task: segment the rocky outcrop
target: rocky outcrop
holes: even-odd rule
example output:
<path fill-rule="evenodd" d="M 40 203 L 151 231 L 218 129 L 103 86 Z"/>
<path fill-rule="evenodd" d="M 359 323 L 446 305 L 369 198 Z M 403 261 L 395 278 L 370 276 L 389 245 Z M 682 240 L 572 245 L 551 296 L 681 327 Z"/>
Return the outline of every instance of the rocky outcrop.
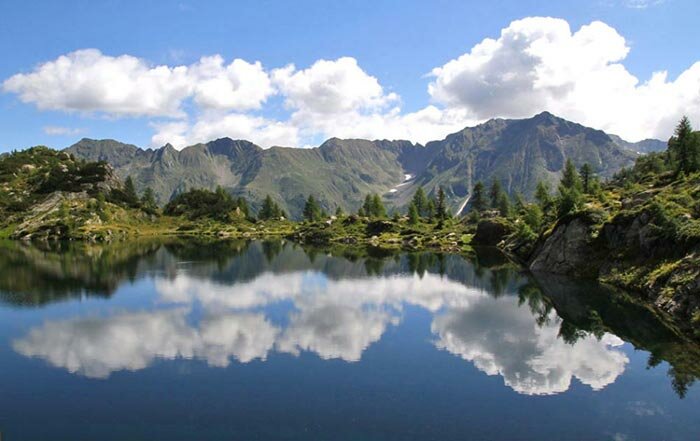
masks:
<path fill-rule="evenodd" d="M 590 222 L 583 217 L 575 217 L 558 223 L 550 235 L 545 238 L 536 246 L 528 265 L 532 271 L 544 271 L 549 273 L 576 276 L 591 276 L 591 260 L 595 255 L 591 237 L 592 230 Z"/>
<path fill-rule="evenodd" d="M 69 219 L 60 213 L 62 207 L 67 207 L 76 201 L 89 198 L 87 194 L 83 192 L 54 192 L 42 201 L 36 204 L 30 208 L 24 217 L 22 222 L 15 229 L 10 238 L 27 240 L 34 239 L 63 239 L 67 238 L 70 232 Z"/>
<path fill-rule="evenodd" d="M 580 214 L 561 219 L 550 233 L 540 238 L 527 262 L 529 268 L 532 272 L 591 278 L 624 288 L 668 314 L 682 327 L 691 329 L 698 326 L 700 319 L 700 245 L 682 244 L 665 237 L 662 230 L 656 223 L 653 211 L 649 209 L 621 212 L 612 219 L 599 225 L 588 214 Z"/>

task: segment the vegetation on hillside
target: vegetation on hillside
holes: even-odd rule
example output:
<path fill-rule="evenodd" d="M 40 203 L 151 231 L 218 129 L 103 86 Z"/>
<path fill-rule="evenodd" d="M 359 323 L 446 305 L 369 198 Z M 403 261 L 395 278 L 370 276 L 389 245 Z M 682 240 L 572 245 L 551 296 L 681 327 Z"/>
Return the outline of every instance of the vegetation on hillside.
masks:
<path fill-rule="evenodd" d="M 545 260 L 545 270 L 573 275 L 589 276 L 644 294 L 658 305 L 700 328 L 700 132 L 693 132 L 688 118 L 683 118 L 679 123 L 666 151 L 641 156 L 632 167 L 623 169 L 608 181 L 602 182 L 586 163 L 579 170 L 568 160 L 555 193 L 540 181 L 533 202 L 525 202 L 521 197 L 511 201 L 501 193 L 497 182 L 492 185 L 488 196 L 483 183 L 477 183 L 473 190 L 471 208 L 468 218 L 472 225 L 477 225 L 475 240 L 480 239 L 480 233 L 497 231 L 502 233 L 494 242 L 519 257 L 522 261 L 539 269 L 535 261 L 548 252 L 554 260 Z M 485 227 L 494 224 L 501 225 L 501 229 Z"/>

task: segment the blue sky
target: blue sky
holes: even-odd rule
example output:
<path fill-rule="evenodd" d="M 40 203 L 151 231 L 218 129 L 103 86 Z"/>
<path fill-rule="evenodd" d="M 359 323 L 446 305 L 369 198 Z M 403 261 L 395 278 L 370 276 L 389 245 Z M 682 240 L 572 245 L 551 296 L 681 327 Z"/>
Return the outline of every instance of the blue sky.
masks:
<path fill-rule="evenodd" d="M 147 147 L 171 142 L 178 147 L 220 136 L 245 137 L 266 146 L 277 144 L 295 146 L 315 145 L 330 136 L 410 139 L 423 142 L 493 117 L 523 117 L 544 110 L 631 138 L 666 137 L 681 113 L 700 121 L 700 56 L 694 45 L 700 40 L 696 17 L 700 17 L 700 2 L 678 0 L 500 1 L 287 1 L 198 1 L 63 1 L 25 2 L 4 0 L 0 5 L 0 83 L 0 151 L 40 144 L 64 148 L 82 137 L 113 138 Z M 497 44 L 476 54 L 473 49 L 489 37 Z M 107 96 L 121 88 L 133 90 L 118 97 Z M 668 73 L 645 87 L 656 71 Z M 165 77 L 156 74 L 158 66 L 169 70 Z M 203 63 L 201 58 L 219 55 L 220 59 Z M 234 59 L 242 59 L 239 66 L 227 70 Z M 603 91 L 598 96 L 590 90 L 598 84 Z M 85 48 L 97 50 L 72 56 Z M 58 61 L 64 55 L 71 67 Z"/>

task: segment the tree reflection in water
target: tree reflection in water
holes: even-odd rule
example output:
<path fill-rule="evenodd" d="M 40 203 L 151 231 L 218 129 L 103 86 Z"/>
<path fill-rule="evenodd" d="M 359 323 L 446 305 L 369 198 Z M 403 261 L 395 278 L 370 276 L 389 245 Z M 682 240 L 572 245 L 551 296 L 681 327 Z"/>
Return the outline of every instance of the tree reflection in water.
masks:
<path fill-rule="evenodd" d="M 227 366 L 232 358 L 242 363 L 265 359 L 271 351 L 294 354 L 310 351 L 325 359 L 359 362 L 365 349 L 381 339 L 387 328 L 400 325 L 406 305 L 421 307 L 431 313 L 435 347 L 469 361 L 488 375 L 500 375 L 508 386 L 522 394 L 551 394 L 566 391 L 573 377 L 597 390 L 611 383 L 624 371 L 628 357 L 616 348 L 625 341 L 650 353 L 649 368 L 668 361 L 672 386 L 681 398 L 700 374 L 700 350 L 645 307 L 606 287 L 547 275 L 529 275 L 493 249 L 485 249 L 467 257 L 423 252 L 399 254 L 380 249 L 306 249 L 286 241 L 263 242 L 170 240 L 116 243 L 111 245 L 65 244 L 37 246 L 4 242 L 0 248 L 0 301 L 15 307 L 34 307 L 87 295 L 110 297 L 122 283 L 148 277 L 153 279 L 160 305 L 152 311 L 121 312 L 103 317 L 81 317 L 46 322 L 13 342 L 14 348 L 23 355 L 41 357 L 56 366 L 91 377 L 105 377 L 118 370 L 137 370 L 148 366 L 154 359 L 199 358 L 214 366 Z M 277 323 L 266 317 L 266 308 L 280 304 L 290 304 L 284 323 Z M 205 312 L 200 318 L 192 313 L 195 304 Z"/>

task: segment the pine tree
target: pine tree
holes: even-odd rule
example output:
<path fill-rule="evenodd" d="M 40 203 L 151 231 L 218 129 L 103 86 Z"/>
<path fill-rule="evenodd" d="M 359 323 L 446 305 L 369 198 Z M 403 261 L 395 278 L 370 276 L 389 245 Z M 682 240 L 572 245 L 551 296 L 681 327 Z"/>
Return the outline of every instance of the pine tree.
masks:
<path fill-rule="evenodd" d="M 546 183 L 542 181 L 538 181 L 535 194 L 535 199 L 537 200 L 540 207 L 542 211 L 547 211 L 551 205 L 552 201 L 552 197 L 550 193 L 550 189 Z"/>
<path fill-rule="evenodd" d="M 258 216 L 261 220 L 268 220 L 272 219 L 275 215 L 275 204 L 270 195 L 268 193 L 264 200 Z"/>
<path fill-rule="evenodd" d="M 124 186 L 124 196 L 125 202 L 129 205 L 134 207 L 139 204 L 139 199 L 135 187 L 134 183 L 131 177 L 132 176 L 128 176 L 125 181 Z"/>
<path fill-rule="evenodd" d="M 382 218 L 386 217 L 386 210 L 383 204 L 379 195 L 377 194 L 373 194 L 371 200 L 371 216 L 377 218 Z"/>
<path fill-rule="evenodd" d="M 581 206 L 583 200 L 581 192 L 576 188 L 568 188 L 561 185 L 559 189 L 560 194 L 558 199 L 557 214 L 558 217 L 562 217 L 575 211 Z"/>
<path fill-rule="evenodd" d="M 428 222 L 432 222 L 434 218 L 436 209 L 435 204 L 433 199 L 429 199 L 428 202 L 426 210 L 426 217 L 428 221 Z"/>
<path fill-rule="evenodd" d="M 591 185 L 593 177 L 593 173 L 592 168 L 589 163 L 586 163 L 581 166 L 580 171 L 580 176 L 582 183 L 582 188 L 584 193 L 590 194 L 591 190 Z"/>
<path fill-rule="evenodd" d="M 470 200 L 472 209 L 478 212 L 482 212 L 488 208 L 488 203 L 486 199 L 485 190 L 484 184 L 480 180 L 474 186 Z"/>
<path fill-rule="evenodd" d="M 560 217 L 573 212 L 579 208 L 583 201 L 581 190 L 583 186 L 579 175 L 571 160 L 567 159 L 559 186 L 559 197 L 557 201 L 557 215 Z"/>
<path fill-rule="evenodd" d="M 426 212 L 428 204 L 428 200 L 422 187 L 419 187 L 416 191 L 414 195 L 412 200 L 416 207 L 418 211 L 419 215 L 423 216 L 426 215 Z"/>
<path fill-rule="evenodd" d="M 321 210 L 316 200 L 313 195 L 309 195 L 304 207 L 303 212 L 304 219 L 311 221 L 316 221 L 320 219 L 321 215 Z"/>
<path fill-rule="evenodd" d="M 699 157 L 697 137 L 693 132 L 689 119 L 684 115 L 676 127 L 673 138 L 669 141 L 669 148 L 671 155 L 675 160 L 677 173 L 683 172 L 687 174 L 696 171 L 700 165 L 698 163 Z"/>
<path fill-rule="evenodd" d="M 436 216 L 439 221 L 444 221 L 448 216 L 446 204 L 446 198 L 445 193 L 441 185 L 438 190 L 436 209 Z"/>
<path fill-rule="evenodd" d="M 500 182 L 496 179 L 493 179 L 489 194 L 490 196 L 490 203 L 492 208 L 497 208 L 503 192 Z"/>
<path fill-rule="evenodd" d="M 415 202 L 411 202 L 409 206 L 408 214 L 409 218 L 409 224 L 414 225 L 415 225 L 419 222 L 420 218 L 419 212 Z"/>
<path fill-rule="evenodd" d="M 154 191 L 148 186 L 144 191 L 144 192 L 141 198 L 141 205 L 144 210 L 148 213 L 154 214 L 157 209 L 157 204 Z"/>
<path fill-rule="evenodd" d="M 362 214 L 359 215 L 370 217 L 371 215 L 372 217 L 372 198 L 371 194 L 367 194 L 365 198 L 364 202 L 361 208 Z"/>
<path fill-rule="evenodd" d="M 499 211 L 500 215 L 507 218 L 511 216 L 511 205 L 508 196 L 505 192 L 502 192 L 499 197 L 497 207 Z"/>
<path fill-rule="evenodd" d="M 343 216 L 344 216 L 344 214 L 343 210 L 341 206 L 339 206 L 336 208 L 335 215 L 338 219 L 339 218 Z"/>
<path fill-rule="evenodd" d="M 565 165 L 562 175 L 560 185 L 568 189 L 575 189 L 580 192 L 582 190 L 582 186 L 581 179 L 573 163 L 570 159 L 567 159 Z"/>

